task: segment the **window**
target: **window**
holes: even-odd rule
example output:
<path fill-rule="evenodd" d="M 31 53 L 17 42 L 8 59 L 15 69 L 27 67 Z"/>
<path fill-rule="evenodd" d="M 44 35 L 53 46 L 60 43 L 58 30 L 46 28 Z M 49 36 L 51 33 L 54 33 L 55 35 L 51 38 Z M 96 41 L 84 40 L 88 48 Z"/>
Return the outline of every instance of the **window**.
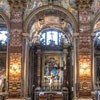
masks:
<path fill-rule="evenodd" d="M 42 32 L 40 40 L 42 45 L 53 46 L 51 47 L 56 46 L 60 45 L 58 46 L 62 45 L 62 41 L 65 40 L 67 41 L 63 41 L 67 43 L 68 43 L 68 39 L 66 37 L 67 36 L 64 36 L 62 32 L 57 30 L 50 29 Z M 66 38 L 67 39 L 63 39 L 65 38 Z"/>
<path fill-rule="evenodd" d="M 7 36 L 8 33 L 7 30 L 0 30 L 0 46 L 6 46 L 7 44 L 8 37 Z"/>
<path fill-rule="evenodd" d="M 96 50 L 100 50 L 100 31 L 97 31 L 96 34 L 95 47 Z"/>

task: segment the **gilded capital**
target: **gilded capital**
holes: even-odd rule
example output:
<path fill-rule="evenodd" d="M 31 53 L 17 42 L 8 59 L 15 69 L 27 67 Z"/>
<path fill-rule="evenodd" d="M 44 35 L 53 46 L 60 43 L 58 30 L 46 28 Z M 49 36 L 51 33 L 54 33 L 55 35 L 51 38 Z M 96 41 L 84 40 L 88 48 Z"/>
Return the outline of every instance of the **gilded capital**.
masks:
<path fill-rule="evenodd" d="M 90 8 L 91 4 L 92 4 L 92 0 L 77 0 L 77 6 L 81 9 L 85 9 L 88 8 L 86 9 Z"/>
<path fill-rule="evenodd" d="M 79 37 L 79 33 L 74 33 L 73 37 L 74 36 L 75 37 Z"/>
<path fill-rule="evenodd" d="M 16 9 L 18 10 L 19 8 L 19 10 L 23 9 L 26 5 L 26 0 L 8 0 L 8 2 L 11 8 L 11 10 Z"/>

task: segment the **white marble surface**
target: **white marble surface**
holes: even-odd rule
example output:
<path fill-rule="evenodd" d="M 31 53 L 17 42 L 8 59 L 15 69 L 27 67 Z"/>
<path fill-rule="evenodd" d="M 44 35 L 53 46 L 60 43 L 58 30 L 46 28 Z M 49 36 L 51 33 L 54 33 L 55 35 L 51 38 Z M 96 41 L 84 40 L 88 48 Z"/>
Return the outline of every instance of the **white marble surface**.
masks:
<path fill-rule="evenodd" d="M 77 100 L 94 100 L 91 98 L 80 98 Z"/>

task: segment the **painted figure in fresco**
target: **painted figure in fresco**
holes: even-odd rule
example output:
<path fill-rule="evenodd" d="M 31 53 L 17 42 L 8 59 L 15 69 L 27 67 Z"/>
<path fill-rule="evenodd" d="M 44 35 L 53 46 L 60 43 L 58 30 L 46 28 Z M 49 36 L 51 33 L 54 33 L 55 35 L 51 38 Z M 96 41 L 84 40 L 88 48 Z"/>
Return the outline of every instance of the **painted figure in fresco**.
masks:
<path fill-rule="evenodd" d="M 48 63 L 45 67 L 45 74 L 46 76 L 50 75 L 50 69 Z"/>

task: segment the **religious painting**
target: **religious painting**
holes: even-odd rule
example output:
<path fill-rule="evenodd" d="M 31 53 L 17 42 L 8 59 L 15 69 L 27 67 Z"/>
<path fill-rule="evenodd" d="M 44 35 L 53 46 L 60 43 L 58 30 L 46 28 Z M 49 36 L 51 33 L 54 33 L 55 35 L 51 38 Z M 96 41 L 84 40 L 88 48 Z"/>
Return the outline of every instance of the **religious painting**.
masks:
<path fill-rule="evenodd" d="M 63 67 L 61 63 L 61 57 L 59 56 L 46 56 L 44 67 L 44 78 L 45 82 L 48 82 L 48 85 L 56 85 L 57 87 L 58 84 L 62 84 L 63 82 Z"/>

